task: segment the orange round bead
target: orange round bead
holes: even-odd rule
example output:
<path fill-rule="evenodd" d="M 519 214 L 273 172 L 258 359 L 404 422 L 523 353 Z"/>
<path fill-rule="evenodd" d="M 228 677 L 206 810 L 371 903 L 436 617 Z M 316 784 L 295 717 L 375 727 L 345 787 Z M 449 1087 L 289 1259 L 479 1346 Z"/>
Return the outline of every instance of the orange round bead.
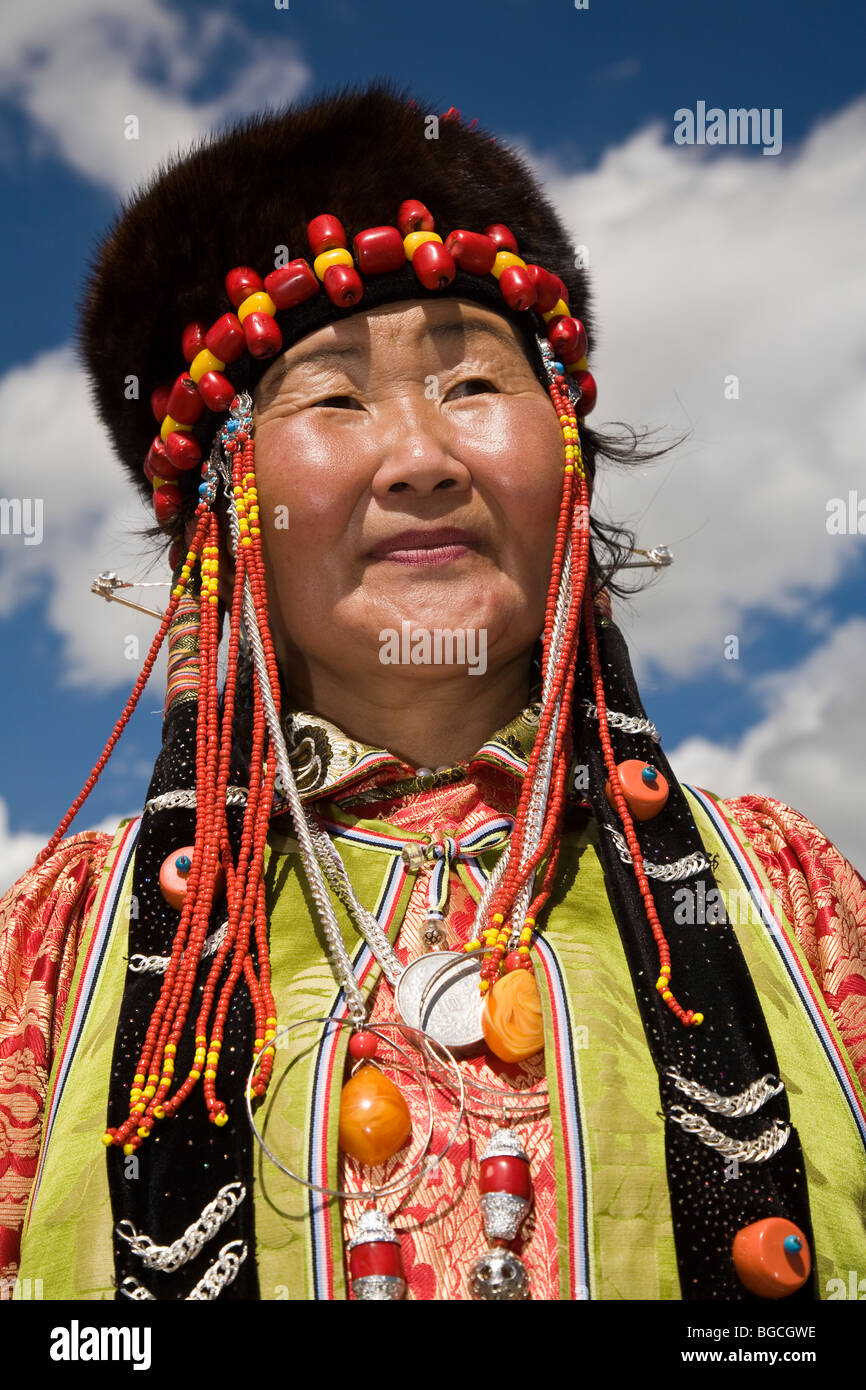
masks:
<path fill-rule="evenodd" d="M 344 1152 L 361 1163 L 373 1166 L 383 1163 L 402 1148 L 411 1134 L 411 1119 L 406 1102 L 396 1085 L 375 1066 L 366 1064 L 359 1069 L 342 1089 L 339 1120 L 339 1145 Z"/>
<path fill-rule="evenodd" d="M 643 760 L 630 759 L 616 765 L 623 793 L 629 810 L 634 819 L 641 821 L 649 820 L 661 812 L 668 800 L 669 786 L 663 775 Z M 607 799 L 612 808 L 617 809 L 609 779 L 606 785 Z M 654 773 L 654 777 L 648 777 L 650 772 Z"/>
<path fill-rule="evenodd" d="M 506 1062 L 521 1061 L 539 1052 L 544 1046 L 544 1036 L 542 1006 L 535 977 L 528 971 L 517 969 L 501 977 L 486 995 L 482 1009 L 482 1029 L 487 1046 L 494 1055 Z"/>
<path fill-rule="evenodd" d="M 750 1292 L 765 1298 L 780 1299 L 797 1292 L 807 1281 L 811 1272 L 811 1256 L 807 1239 L 800 1228 L 786 1218 L 773 1217 L 760 1220 L 741 1229 L 734 1238 L 732 1253 L 736 1272 L 740 1280 Z"/>
<path fill-rule="evenodd" d="M 178 910 L 182 908 L 189 878 L 194 850 L 194 846 L 184 846 L 173 850 L 163 862 L 159 874 L 159 884 L 161 892 L 170 905 Z M 224 876 L 222 867 L 218 865 L 217 870 L 215 896 L 221 892 Z"/>

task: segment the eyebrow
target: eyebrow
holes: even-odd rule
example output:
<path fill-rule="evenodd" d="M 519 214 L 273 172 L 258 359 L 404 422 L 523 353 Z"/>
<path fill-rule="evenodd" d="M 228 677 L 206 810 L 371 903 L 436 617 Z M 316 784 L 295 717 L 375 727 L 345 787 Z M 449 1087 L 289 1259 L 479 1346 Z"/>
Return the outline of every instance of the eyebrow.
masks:
<path fill-rule="evenodd" d="M 487 337 L 512 350 L 521 344 L 504 328 L 474 320 L 466 321 L 435 323 L 421 329 L 417 337 L 429 337 L 443 347 L 468 347 L 468 340 L 472 338 Z M 345 366 L 347 361 L 357 363 L 364 358 L 367 349 L 360 345 L 347 345 L 342 347 L 324 347 L 310 350 L 283 364 L 282 370 L 273 377 L 266 388 L 266 394 L 269 400 L 280 387 L 288 374 L 302 367 L 320 369 Z"/>

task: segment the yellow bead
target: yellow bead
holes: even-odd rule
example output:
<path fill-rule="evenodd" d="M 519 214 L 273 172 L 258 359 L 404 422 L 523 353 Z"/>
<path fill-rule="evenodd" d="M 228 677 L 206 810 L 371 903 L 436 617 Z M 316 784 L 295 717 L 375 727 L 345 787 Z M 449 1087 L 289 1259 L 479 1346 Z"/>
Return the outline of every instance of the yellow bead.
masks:
<path fill-rule="evenodd" d="M 123 1144 L 123 1151 L 125 1155 L 129 1156 L 135 1152 L 134 1146 L 130 1143 Z"/>
<path fill-rule="evenodd" d="M 693 1025 L 698 1026 L 703 1023 L 704 1019 L 704 1015 L 700 1012 L 695 1012 L 693 1018 Z"/>
<path fill-rule="evenodd" d="M 212 1080 L 216 1078 L 217 1072 L 212 1068 L 206 1069 L 204 1074 L 206 1079 Z"/>
<path fill-rule="evenodd" d="M 200 1079 L 201 1073 L 198 1069 L 194 1069 L 189 1072 L 190 1079 L 196 1081 Z"/>
<path fill-rule="evenodd" d="M 110 1133 L 106 1132 L 102 1137 L 102 1143 L 107 1147 L 111 1146 L 114 1142 L 114 1138 Z"/>
<path fill-rule="evenodd" d="M 222 1128 L 228 1121 L 228 1114 L 224 1111 L 220 1111 L 214 1118 L 214 1124 Z"/>
<path fill-rule="evenodd" d="M 404 249 L 407 260 L 412 261 L 417 247 L 426 242 L 432 241 L 442 244 L 442 238 L 434 232 L 420 231 L 409 233 L 404 239 Z"/>
<path fill-rule="evenodd" d="M 518 948 L 518 954 L 522 956 L 527 957 L 531 954 L 531 948 L 526 945 L 520 945 Z"/>
<path fill-rule="evenodd" d="M 148 1137 L 149 1131 L 146 1127 L 142 1126 L 137 1129 L 137 1133 L 139 1137 L 144 1138 Z"/>
<path fill-rule="evenodd" d="M 237 307 L 237 317 L 243 323 L 246 317 L 253 312 L 263 312 L 273 316 L 276 312 L 276 306 L 270 295 L 262 291 L 251 294 Z"/>
<path fill-rule="evenodd" d="M 266 1018 L 266 1026 L 276 1026 L 278 1021 L 276 1017 L 271 1016 Z"/>
<path fill-rule="evenodd" d="M 154 1108 L 153 1113 L 156 1119 L 160 1119 L 164 1118 L 166 1113 L 164 1107 L 159 1105 Z"/>
<path fill-rule="evenodd" d="M 218 1055 L 212 1052 L 213 1053 L 209 1053 L 206 1059 L 208 1067 L 215 1067 L 219 1060 Z"/>
<path fill-rule="evenodd" d="M 165 1045 L 164 1051 L 166 1056 L 172 1056 L 176 1055 L 176 1045 L 169 1043 Z"/>
<path fill-rule="evenodd" d="M 144 1089 L 143 1094 L 148 1100 L 152 1099 L 155 1094 L 155 1086 L 148 1086 Z"/>
<path fill-rule="evenodd" d="M 254 1038 L 253 1046 L 256 1051 L 264 1046 L 264 1038 Z"/>
<path fill-rule="evenodd" d="M 271 1028 L 266 1030 L 265 1035 L 265 1041 L 272 1041 L 275 1036 L 275 1030 Z"/>
<path fill-rule="evenodd" d="M 174 431 L 183 432 L 190 432 L 192 427 L 181 423 L 168 416 L 167 414 L 161 425 L 160 436 L 163 442 L 164 442 L 169 434 Z"/>
<path fill-rule="evenodd" d="M 142 1090 L 138 1087 L 133 1087 L 130 1093 L 130 1098 L 132 1102 L 138 1101 L 142 1094 Z"/>
<path fill-rule="evenodd" d="M 492 918 L 492 921 L 500 924 L 504 922 L 504 915 L 500 913 L 495 913 Z"/>
<path fill-rule="evenodd" d="M 147 1079 L 147 1083 L 155 1085 L 159 1083 L 159 1075 L 155 1072 L 148 1075 Z"/>
<path fill-rule="evenodd" d="M 489 989 L 489 982 L 486 980 L 481 980 L 479 986 L 480 993 L 483 994 L 487 993 Z"/>
<path fill-rule="evenodd" d="M 569 316 L 569 310 L 567 304 L 560 298 L 550 311 L 544 313 L 542 316 L 545 322 L 549 322 L 552 318 L 563 316 Z"/>
<path fill-rule="evenodd" d="M 495 278 L 499 279 L 503 271 L 508 267 L 515 266 L 522 268 L 526 268 L 526 262 L 517 255 L 508 251 L 502 250 L 497 253 L 492 267 L 491 272 Z"/>
<path fill-rule="evenodd" d="M 333 266 L 340 265 L 354 266 L 352 254 L 345 248 L 335 248 L 320 254 L 315 259 L 313 265 L 314 272 L 319 280 L 323 282 L 326 271 Z"/>
<path fill-rule="evenodd" d="M 221 372 L 226 364 L 206 348 L 200 351 L 193 359 L 187 372 L 196 384 L 204 374 L 212 371 Z"/>
<path fill-rule="evenodd" d="M 586 356 L 584 356 L 575 364 L 573 364 L 571 369 L 575 371 L 584 370 L 588 370 L 588 360 Z"/>
<path fill-rule="evenodd" d="M 145 1082 L 145 1078 L 144 1074 L 140 1073 L 136 1073 L 133 1079 L 133 1084 L 136 1085 L 143 1086 Z"/>
<path fill-rule="evenodd" d="M 662 994 L 662 998 L 666 1000 L 673 998 L 672 992 L 668 990 L 664 990 Z"/>
<path fill-rule="evenodd" d="M 147 1107 L 146 1103 L 143 1101 L 139 1101 L 132 1107 L 133 1113 L 144 1113 Z"/>
<path fill-rule="evenodd" d="M 163 1067 L 163 1073 L 166 1075 L 171 1075 L 174 1070 L 174 1062 L 169 1056 L 164 1060 Z"/>

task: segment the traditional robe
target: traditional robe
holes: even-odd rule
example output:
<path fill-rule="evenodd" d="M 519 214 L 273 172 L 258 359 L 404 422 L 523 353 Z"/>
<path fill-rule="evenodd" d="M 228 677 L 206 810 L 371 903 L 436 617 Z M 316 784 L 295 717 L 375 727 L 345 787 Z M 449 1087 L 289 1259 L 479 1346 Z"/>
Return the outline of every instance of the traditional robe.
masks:
<path fill-rule="evenodd" d="M 545 1013 L 545 1058 L 510 1068 L 482 1058 L 468 1064 L 485 1084 L 549 1091 L 549 1110 L 529 1107 L 518 1129 L 531 1160 L 535 1199 L 522 1250 L 535 1298 L 679 1298 L 656 1080 L 594 846 L 600 828 L 577 797 L 569 809 L 552 906 L 535 958 Z M 100 1136 L 105 1123 L 111 1048 L 127 961 L 122 906 L 130 886 L 136 821 L 114 835 L 73 835 L 42 865 L 26 874 L 0 903 L 3 993 L 0 997 L 0 1271 L 9 1280 L 22 1260 L 19 1292 L 38 1277 L 45 1297 L 112 1297 L 111 1214 Z M 754 907 L 736 930 L 764 1007 L 807 1161 L 818 1255 L 818 1294 L 866 1254 L 866 1233 L 859 1196 L 866 1181 L 866 884 L 818 830 L 795 811 L 765 797 L 726 802 L 694 792 L 689 796 L 720 887 Z M 379 916 L 404 961 L 417 957 L 428 891 L 428 872 L 409 870 L 399 852 L 405 844 L 464 838 L 497 816 L 513 815 L 535 733 L 532 707 L 464 763 L 437 775 L 433 788 L 391 753 L 352 741 L 325 720 L 305 715 L 292 758 L 302 796 L 334 834 L 360 899 Z M 467 1265 L 485 1247 L 477 1201 L 477 1157 L 498 1116 L 469 1113 L 443 1164 L 402 1206 L 397 1216 L 411 1299 L 463 1299 Z M 312 1198 L 276 1170 L 256 1161 L 256 1252 L 262 1298 L 341 1298 L 347 1294 L 343 1252 L 354 1209 Z M 267 875 L 274 987 L 280 1024 L 339 1011 L 338 990 L 311 928 L 288 817 L 275 816 L 269 837 Z M 285 1162 L 314 1181 L 356 1189 L 365 1175 L 336 1153 L 336 1117 L 347 1029 L 340 1044 L 320 1046 L 284 1089 L 268 1133 Z M 452 868 L 446 921 L 449 945 L 460 945 L 471 935 L 474 904 L 500 850 L 458 859 Z M 346 919 L 344 936 L 377 1019 L 394 1018 L 390 986 Z M 434 1147 L 450 1129 L 445 1106 L 435 1117 Z M 400 1155 L 375 1176 L 397 1174 Z"/>

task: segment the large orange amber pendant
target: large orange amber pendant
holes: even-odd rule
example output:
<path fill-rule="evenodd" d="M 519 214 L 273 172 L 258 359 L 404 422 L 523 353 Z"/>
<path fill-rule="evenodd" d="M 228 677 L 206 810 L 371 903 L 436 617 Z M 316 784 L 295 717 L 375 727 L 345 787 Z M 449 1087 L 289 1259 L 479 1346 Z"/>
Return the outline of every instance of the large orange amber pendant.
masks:
<path fill-rule="evenodd" d="M 482 1029 L 488 1048 L 500 1059 L 507 1062 L 523 1061 L 543 1049 L 544 1043 L 542 1007 L 537 985 L 533 973 L 522 969 L 516 969 L 500 977 L 486 996 L 482 1011 Z"/>
<path fill-rule="evenodd" d="M 364 1164 L 375 1166 L 387 1160 L 403 1147 L 411 1133 L 411 1119 L 407 1105 L 397 1086 L 375 1066 L 368 1064 L 361 1067 L 342 1089 L 339 1122 L 339 1144 L 344 1153 Z"/>

